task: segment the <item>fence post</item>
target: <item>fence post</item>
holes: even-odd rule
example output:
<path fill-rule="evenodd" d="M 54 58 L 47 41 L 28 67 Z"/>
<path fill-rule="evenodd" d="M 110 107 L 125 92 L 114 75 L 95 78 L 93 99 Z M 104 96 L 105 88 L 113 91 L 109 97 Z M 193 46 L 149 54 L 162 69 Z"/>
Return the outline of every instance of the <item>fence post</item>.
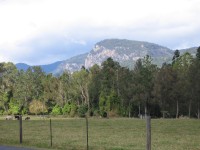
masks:
<path fill-rule="evenodd" d="M 88 139 L 88 121 L 87 114 L 85 118 L 86 118 L 86 129 L 87 141 L 87 150 L 89 150 Z"/>
<path fill-rule="evenodd" d="M 51 118 L 50 120 L 50 144 L 52 148 L 52 129 Z"/>
<path fill-rule="evenodd" d="M 22 144 L 22 115 L 19 115 L 19 133 L 20 131 L 19 136 L 20 140 L 20 144 Z"/>
<path fill-rule="evenodd" d="M 151 150 L 151 116 L 147 116 L 146 119 L 146 130 L 147 134 L 146 139 L 147 137 L 146 141 L 147 139 L 146 143 L 147 141 L 146 146 L 146 150 Z"/>

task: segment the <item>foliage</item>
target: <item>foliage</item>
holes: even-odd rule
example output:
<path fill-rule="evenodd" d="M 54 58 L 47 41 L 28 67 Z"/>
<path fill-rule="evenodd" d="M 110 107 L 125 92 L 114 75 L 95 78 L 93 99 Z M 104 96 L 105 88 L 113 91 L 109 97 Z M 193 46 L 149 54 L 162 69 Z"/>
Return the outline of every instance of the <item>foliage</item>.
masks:
<path fill-rule="evenodd" d="M 59 105 L 55 105 L 52 110 L 51 114 L 54 115 L 61 115 L 62 114 L 62 110 L 60 106 Z"/>
<path fill-rule="evenodd" d="M 79 117 L 85 117 L 88 110 L 88 106 L 86 105 L 80 105 L 78 108 L 78 113 Z"/>
<path fill-rule="evenodd" d="M 10 103 L 9 104 L 9 113 L 12 114 L 19 114 L 20 108 L 19 104 L 17 104 L 15 99 L 11 99 Z"/>
<path fill-rule="evenodd" d="M 46 113 L 56 115 L 61 115 L 61 114 L 72 117 L 77 116 L 83 116 L 86 114 L 105 117 L 119 116 L 128 117 L 139 116 L 142 114 L 149 114 L 155 117 L 160 117 L 162 113 L 168 117 L 178 117 L 182 115 L 184 116 L 200 118 L 200 85 L 200 74 L 199 47 L 195 59 L 191 54 L 187 53 L 181 54 L 178 49 L 174 52 L 174 56 L 172 59 L 172 63 L 168 64 L 166 63 L 160 68 L 153 64 L 153 60 L 148 54 L 143 58 L 138 59 L 134 66 L 133 70 L 120 66 L 119 62 L 114 61 L 112 58 L 109 58 L 102 63 L 101 66 L 95 65 L 88 69 L 83 66 L 80 71 L 70 73 L 67 71 L 63 72 L 60 76 L 54 76 L 51 74 L 45 74 L 40 67 L 30 67 L 25 71 L 16 69 L 15 65 L 11 63 L 0 63 L 0 107 L 1 113 L 8 114 L 25 114 L 29 113 L 37 114 Z M 107 45 L 105 40 L 100 44 Z"/>
<path fill-rule="evenodd" d="M 103 117 L 105 117 L 110 116 L 108 114 L 110 110 L 110 100 L 107 95 L 103 92 L 100 94 L 99 103 L 100 115 Z"/>
<path fill-rule="evenodd" d="M 71 111 L 71 104 L 70 103 L 66 103 L 62 109 L 62 114 L 65 115 L 69 115 Z"/>
<path fill-rule="evenodd" d="M 76 115 L 78 107 L 77 106 L 75 103 L 71 103 L 71 107 L 70 116 L 73 117 Z"/>
<path fill-rule="evenodd" d="M 45 104 L 38 100 L 33 100 L 29 105 L 29 112 L 33 114 L 37 114 L 36 115 L 43 113 L 41 114 L 47 113 L 47 109 L 45 105 Z"/>

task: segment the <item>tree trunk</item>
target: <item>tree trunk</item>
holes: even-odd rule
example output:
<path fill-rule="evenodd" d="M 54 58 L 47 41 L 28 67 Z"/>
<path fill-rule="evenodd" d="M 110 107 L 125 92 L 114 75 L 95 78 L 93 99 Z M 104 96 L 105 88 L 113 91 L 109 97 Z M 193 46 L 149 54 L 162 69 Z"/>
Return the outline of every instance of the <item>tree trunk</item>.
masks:
<path fill-rule="evenodd" d="M 200 119 L 200 114 L 199 105 L 199 101 L 198 103 L 198 119 Z"/>
<path fill-rule="evenodd" d="M 177 99 L 177 107 L 176 118 L 180 117 L 179 116 L 179 104 Z"/>
<path fill-rule="evenodd" d="M 119 98 L 119 77 L 118 68 L 117 70 L 117 94 Z"/>
<path fill-rule="evenodd" d="M 138 116 L 140 119 L 141 115 L 141 107 L 139 102 L 138 109 L 139 107 L 139 112 Z"/>
<path fill-rule="evenodd" d="M 90 114 L 90 105 L 89 92 L 87 86 L 86 88 L 86 95 L 88 108 L 88 117 Z"/>
<path fill-rule="evenodd" d="M 3 106 L 5 111 L 8 112 L 8 110 L 6 106 L 4 104 Z"/>
<path fill-rule="evenodd" d="M 131 116 L 130 110 L 131 112 L 130 101 L 129 104 L 129 119 Z"/>
<path fill-rule="evenodd" d="M 145 103 L 145 117 L 146 119 L 148 115 L 147 104 L 148 103 Z"/>
<path fill-rule="evenodd" d="M 163 113 L 163 118 L 165 118 L 165 111 L 161 112 Z"/>
<path fill-rule="evenodd" d="M 189 107 L 189 112 L 188 116 L 190 119 L 191 115 L 191 100 L 190 98 Z"/>

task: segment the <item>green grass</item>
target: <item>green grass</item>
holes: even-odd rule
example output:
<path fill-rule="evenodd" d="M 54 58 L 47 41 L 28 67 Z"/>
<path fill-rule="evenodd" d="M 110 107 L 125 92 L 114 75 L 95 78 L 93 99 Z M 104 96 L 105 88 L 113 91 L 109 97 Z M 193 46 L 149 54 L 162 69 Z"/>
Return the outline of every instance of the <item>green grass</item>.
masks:
<path fill-rule="evenodd" d="M 58 118 L 60 119 L 52 118 L 53 140 L 53 148 L 50 147 L 50 142 L 49 119 L 45 119 L 32 118 L 32 120 L 27 121 L 23 121 L 23 143 L 21 146 L 39 148 L 53 149 L 82 150 L 86 150 L 86 126 L 85 119 L 81 119 L 77 118 L 72 119 Z M 120 118 L 112 119 L 101 119 L 89 118 L 89 149 L 92 150 L 145 150 L 146 138 L 145 120 L 135 119 Z M 200 150 L 200 120 L 188 119 L 182 119 L 178 120 L 174 119 L 152 119 L 152 149 L 155 150 Z M 0 119 L 0 145 L 13 145 L 20 146 L 19 142 L 19 122 L 15 120 L 10 120 L 8 121 Z"/>

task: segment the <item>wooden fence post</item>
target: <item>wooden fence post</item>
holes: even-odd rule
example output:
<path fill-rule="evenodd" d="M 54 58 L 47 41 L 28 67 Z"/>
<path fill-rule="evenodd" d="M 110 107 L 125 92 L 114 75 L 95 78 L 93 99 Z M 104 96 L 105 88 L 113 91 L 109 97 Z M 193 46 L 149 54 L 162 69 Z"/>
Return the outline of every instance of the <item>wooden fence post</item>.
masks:
<path fill-rule="evenodd" d="M 20 144 L 22 144 L 22 115 L 20 115 L 19 118 L 19 133 L 20 131 L 19 136 L 20 140 Z"/>
<path fill-rule="evenodd" d="M 151 118 L 152 117 L 148 116 L 146 118 L 146 133 L 147 131 L 146 138 L 147 138 L 146 141 L 147 142 L 146 145 L 146 150 L 151 150 Z"/>
<path fill-rule="evenodd" d="M 52 148 L 52 129 L 51 118 L 50 120 L 50 144 Z"/>
<path fill-rule="evenodd" d="M 89 150 L 88 139 L 88 121 L 87 114 L 85 118 L 86 118 L 86 129 L 87 141 L 87 150 Z"/>

